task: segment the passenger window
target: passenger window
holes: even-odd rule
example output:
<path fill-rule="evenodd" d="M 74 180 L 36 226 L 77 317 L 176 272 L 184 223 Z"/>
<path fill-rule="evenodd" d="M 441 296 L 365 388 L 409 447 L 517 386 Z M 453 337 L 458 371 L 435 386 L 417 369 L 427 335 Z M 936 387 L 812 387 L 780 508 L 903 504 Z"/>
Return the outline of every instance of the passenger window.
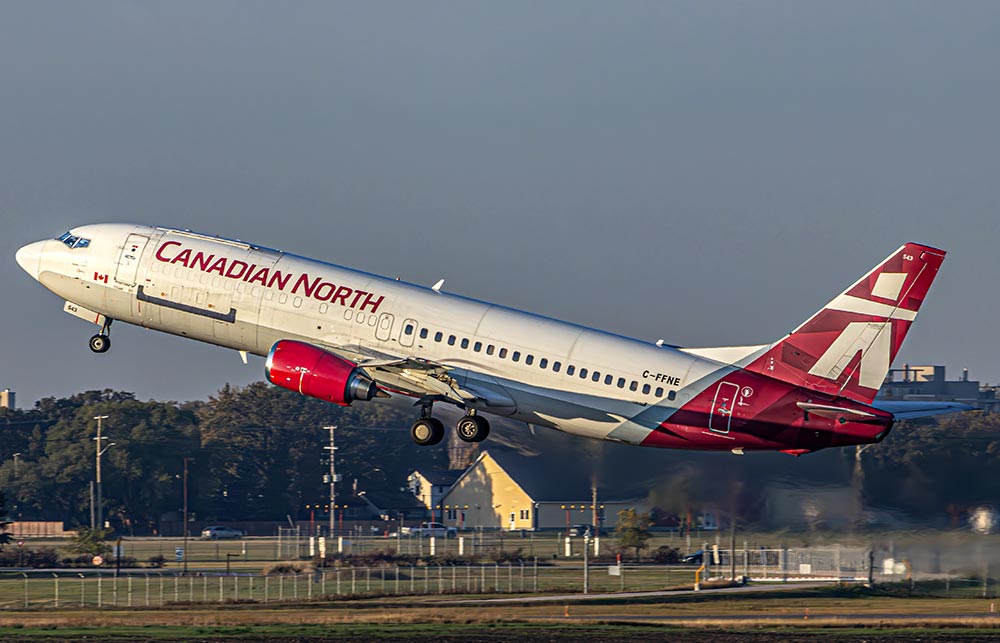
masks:
<path fill-rule="evenodd" d="M 575 370 L 575 366 L 573 365 L 568 365 L 566 371 L 566 375 L 570 376 L 574 375 Z"/>
<path fill-rule="evenodd" d="M 488 345 L 486 350 L 486 354 L 489 355 L 493 355 L 495 349 L 494 345 Z"/>
<path fill-rule="evenodd" d="M 545 358 L 541 358 L 539 362 L 539 366 L 542 370 L 543 369 L 547 368 L 548 364 L 548 360 Z"/>
<path fill-rule="evenodd" d="M 594 371 L 592 377 L 592 381 L 597 382 L 600 380 L 600 373 L 596 371 Z"/>
<path fill-rule="evenodd" d="M 643 385 L 642 389 L 642 393 L 647 395 L 651 392 L 651 387 L 648 383 Z"/>
<path fill-rule="evenodd" d="M 552 370 L 557 373 L 560 371 L 561 367 L 561 363 L 557 361 L 553 363 Z"/>
<path fill-rule="evenodd" d="M 407 324 L 404 329 L 405 334 L 408 335 L 412 335 L 414 330 L 414 328 L 412 324 Z"/>
<path fill-rule="evenodd" d="M 434 339 L 435 342 L 441 342 L 443 338 L 443 333 L 441 332 L 436 332 Z"/>
<path fill-rule="evenodd" d="M 657 398 L 661 398 L 663 395 L 664 389 L 661 387 L 657 387 L 655 395 Z"/>
<path fill-rule="evenodd" d="M 611 385 L 613 381 L 613 377 L 610 375 L 606 375 L 604 384 L 605 383 L 607 385 Z"/>
<path fill-rule="evenodd" d="M 520 354 L 517 350 L 512 353 L 512 361 L 517 363 L 520 359 Z"/>
<path fill-rule="evenodd" d="M 630 391 L 637 391 L 638 389 L 638 382 L 636 381 L 631 381 L 630 385 L 629 387 Z"/>
<path fill-rule="evenodd" d="M 529 354 L 525 358 L 525 364 L 528 365 L 532 365 L 534 360 L 534 356 Z"/>
<path fill-rule="evenodd" d="M 447 342 L 449 346 L 454 346 L 456 341 L 456 336 L 452 335 L 450 335 Z"/>
<path fill-rule="evenodd" d="M 501 348 L 498 354 L 499 358 L 503 359 L 506 358 L 508 351 L 506 348 Z"/>
<path fill-rule="evenodd" d="M 469 345 L 469 341 L 466 337 L 461 340 L 461 348 L 464 349 L 468 349 Z"/>
<path fill-rule="evenodd" d="M 480 352 L 482 349 L 482 343 L 477 341 L 473 346 L 473 350 L 476 352 Z"/>
<path fill-rule="evenodd" d="M 617 382 L 617 387 L 620 388 L 624 388 L 625 386 L 626 380 L 623 378 L 619 378 Z"/>
<path fill-rule="evenodd" d="M 676 396 L 676 391 L 672 390 L 670 391 L 669 391 L 667 395 L 667 399 L 672 401 L 675 400 Z"/>
<path fill-rule="evenodd" d="M 586 379 L 588 373 L 588 369 L 584 368 L 581 368 L 579 372 L 579 377 L 582 379 Z"/>
<path fill-rule="evenodd" d="M 424 328 L 420 330 L 420 334 L 419 335 L 421 339 L 426 339 L 428 336 L 428 329 Z"/>

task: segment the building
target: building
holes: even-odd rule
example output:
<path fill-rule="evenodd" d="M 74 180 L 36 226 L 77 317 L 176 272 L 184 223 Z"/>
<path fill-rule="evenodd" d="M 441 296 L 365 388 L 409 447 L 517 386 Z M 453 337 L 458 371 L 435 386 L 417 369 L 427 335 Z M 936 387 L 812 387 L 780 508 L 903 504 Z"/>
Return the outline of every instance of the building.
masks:
<path fill-rule="evenodd" d="M 440 506 L 443 496 L 459 477 L 461 472 L 453 471 L 444 472 L 415 470 L 407 477 L 407 486 L 410 491 L 429 511 Z"/>
<path fill-rule="evenodd" d="M 15 392 L 9 389 L 0 390 L 0 408 L 16 409 L 16 405 Z"/>
<path fill-rule="evenodd" d="M 962 379 L 949 381 L 946 377 L 946 367 L 941 365 L 925 366 L 912 366 L 904 364 L 902 368 L 890 370 L 879 392 L 879 397 L 886 400 L 927 401 L 952 401 L 975 405 L 979 397 L 980 383 L 969 379 L 968 369 L 963 369 Z"/>
<path fill-rule="evenodd" d="M 419 522 L 427 519 L 429 511 L 419 499 L 404 491 L 379 491 L 359 491 L 354 498 L 362 501 L 367 509 L 367 516 L 359 516 L 365 518 L 386 521 L 394 521 L 400 519 Z"/>
<path fill-rule="evenodd" d="M 558 469 L 545 463 L 539 457 L 525 456 L 506 451 L 483 451 L 442 497 L 439 514 L 441 522 L 461 529 L 560 530 L 575 524 L 597 525 L 602 531 L 615 525 L 617 511 L 632 508 L 644 510 L 636 500 L 603 496 L 612 493 L 597 488 L 598 501 L 596 505 L 590 476 L 582 467 L 564 464 Z"/>

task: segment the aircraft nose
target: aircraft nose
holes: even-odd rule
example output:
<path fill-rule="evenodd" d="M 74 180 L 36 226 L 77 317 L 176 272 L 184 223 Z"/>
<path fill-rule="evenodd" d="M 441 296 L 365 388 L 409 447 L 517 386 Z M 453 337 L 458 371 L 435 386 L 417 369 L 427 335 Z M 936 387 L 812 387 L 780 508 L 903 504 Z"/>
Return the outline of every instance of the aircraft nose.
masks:
<path fill-rule="evenodd" d="M 16 262 L 33 278 L 38 279 L 40 260 L 42 255 L 42 251 L 45 241 L 34 242 L 19 249 L 16 254 Z"/>

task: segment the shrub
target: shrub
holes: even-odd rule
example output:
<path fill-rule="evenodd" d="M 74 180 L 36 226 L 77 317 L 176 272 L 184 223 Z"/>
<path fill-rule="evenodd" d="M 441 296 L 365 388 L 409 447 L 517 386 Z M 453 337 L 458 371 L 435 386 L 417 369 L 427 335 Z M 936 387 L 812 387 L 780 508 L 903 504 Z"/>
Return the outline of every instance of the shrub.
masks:
<path fill-rule="evenodd" d="M 661 546 L 652 552 L 651 556 L 653 563 L 664 564 L 669 564 L 678 563 L 681 557 L 678 549 L 667 546 Z"/>
<path fill-rule="evenodd" d="M 148 558 L 147 562 L 150 567 L 155 568 L 160 568 L 164 567 L 166 560 L 164 556 L 158 554 Z"/>

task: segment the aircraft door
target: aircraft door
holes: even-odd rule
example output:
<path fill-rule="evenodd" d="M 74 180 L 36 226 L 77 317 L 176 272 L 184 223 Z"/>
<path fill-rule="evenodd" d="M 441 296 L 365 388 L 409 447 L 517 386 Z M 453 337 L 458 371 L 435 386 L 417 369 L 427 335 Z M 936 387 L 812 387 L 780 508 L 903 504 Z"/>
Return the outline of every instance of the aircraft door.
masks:
<path fill-rule="evenodd" d="M 405 319 L 403 322 L 399 337 L 399 344 L 403 347 L 412 347 L 414 343 L 414 339 L 416 335 L 418 327 L 416 320 L 410 319 Z"/>
<path fill-rule="evenodd" d="M 115 277 L 115 281 L 126 286 L 134 286 L 137 282 L 137 272 L 140 264 L 140 260 L 149 238 L 145 236 L 134 234 L 130 234 L 127 238 L 118 261 Z"/>
<path fill-rule="evenodd" d="M 729 382 L 721 382 L 716 391 L 709 420 L 709 430 L 725 434 L 729 433 L 733 413 L 740 394 L 740 386 Z"/>
<path fill-rule="evenodd" d="M 389 313 L 382 313 L 379 317 L 376 327 L 375 334 L 376 339 L 380 341 L 389 341 L 394 321 L 394 316 Z"/>

